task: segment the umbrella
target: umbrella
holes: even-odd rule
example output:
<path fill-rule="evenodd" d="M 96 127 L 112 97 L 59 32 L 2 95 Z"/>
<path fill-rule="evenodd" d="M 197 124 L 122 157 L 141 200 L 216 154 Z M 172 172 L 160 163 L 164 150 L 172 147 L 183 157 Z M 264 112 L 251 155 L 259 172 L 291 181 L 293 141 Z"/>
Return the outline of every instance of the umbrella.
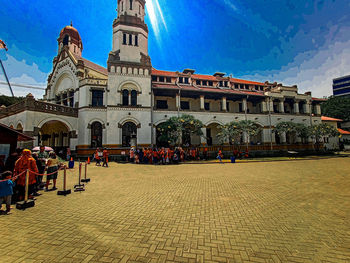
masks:
<path fill-rule="evenodd" d="M 50 147 L 45 146 L 45 151 L 49 151 L 50 152 L 51 151 L 55 151 Z M 40 146 L 36 146 L 38 147 L 33 148 L 32 151 L 40 151 Z"/>

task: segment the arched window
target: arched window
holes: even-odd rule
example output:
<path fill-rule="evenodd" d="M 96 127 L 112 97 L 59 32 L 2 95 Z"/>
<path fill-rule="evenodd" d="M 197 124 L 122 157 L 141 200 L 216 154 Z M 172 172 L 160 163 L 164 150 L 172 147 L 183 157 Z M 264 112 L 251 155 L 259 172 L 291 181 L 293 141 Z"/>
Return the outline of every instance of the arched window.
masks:
<path fill-rule="evenodd" d="M 137 106 L 137 92 L 136 90 L 132 90 L 131 93 L 131 106 Z"/>
<path fill-rule="evenodd" d="M 64 39 L 63 40 L 63 45 L 66 46 L 69 44 L 69 35 L 65 35 Z"/>
<path fill-rule="evenodd" d="M 132 10 L 133 0 L 130 0 L 130 10 Z"/>
<path fill-rule="evenodd" d="M 129 91 L 127 90 L 123 90 L 122 95 L 122 105 L 124 106 L 128 106 L 129 104 Z"/>
<path fill-rule="evenodd" d="M 93 122 L 91 126 L 91 147 L 93 148 L 102 147 L 102 124 L 99 122 Z"/>

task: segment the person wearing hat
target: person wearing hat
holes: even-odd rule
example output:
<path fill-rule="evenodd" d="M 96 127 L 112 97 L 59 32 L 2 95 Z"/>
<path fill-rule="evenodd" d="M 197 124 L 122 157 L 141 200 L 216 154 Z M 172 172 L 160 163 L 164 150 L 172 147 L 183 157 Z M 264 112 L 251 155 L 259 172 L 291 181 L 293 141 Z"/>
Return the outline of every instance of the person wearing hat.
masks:
<path fill-rule="evenodd" d="M 31 150 L 26 149 L 22 151 L 22 156 L 16 161 L 13 175 L 15 176 L 20 175 L 17 180 L 17 183 L 19 191 L 19 199 L 20 201 L 24 200 L 25 191 L 26 179 L 26 173 L 28 169 L 29 171 L 28 185 L 29 193 L 29 198 L 32 198 L 31 194 L 33 193 L 35 182 L 36 184 L 36 174 L 38 173 L 38 169 L 35 161 L 31 154 Z"/>
<path fill-rule="evenodd" d="M 51 151 L 49 154 L 49 158 L 47 162 L 47 178 L 45 187 L 45 191 L 49 191 L 48 188 L 51 178 L 53 181 L 53 186 L 52 190 L 56 190 L 56 183 L 58 172 L 58 171 L 60 164 L 55 152 Z"/>

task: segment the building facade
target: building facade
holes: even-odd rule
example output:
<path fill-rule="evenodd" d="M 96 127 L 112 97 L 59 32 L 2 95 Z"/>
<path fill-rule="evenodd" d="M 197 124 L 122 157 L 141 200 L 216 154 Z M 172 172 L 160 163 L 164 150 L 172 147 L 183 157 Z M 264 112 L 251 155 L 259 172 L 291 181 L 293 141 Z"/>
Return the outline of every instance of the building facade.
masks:
<path fill-rule="evenodd" d="M 350 96 L 350 75 L 346 76 L 340 77 L 339 78 L 333 79 L 333 95 L 336 96 Z"/>
<path fill-rule="evenodd" d="M 148 52 L 148 28 L 145 22 L 145 0 L 118 0 L 118 15 L 113 24 L 113 47 L 109 54 L 106 68 L 98 65 L 82 57 L 83 51 L 83 43 L 77 30 L 71 25 L 63 28 L 58 39 L 58 53 L 53 62 L 53 69 L 49 77 L 46 91 L 43 100 L 36 100 L 30 95 L 21 103 L 0 110 L 0 122 L 15 128 L 20 125 L 25 133 L 35 138 L 35 144 L 49 145 L 58 150 L 69 147 L 80 155 L 88 155 L 97 147 L 108 147 L 112 154 L 118 154 L 126 148 L 133 146 L 146 147 L 157 144 L 157 126 L 173 116 L 189 114 L 202 121 L 205 126 L 203 132 L 205 136 L 191 138 L 190 145 L 203 145 L 212 146 L 219 145 L 216 135 L 219 125 L 233 121 L 252 120 L 262 127 L 262 133 L 251 139 L 250 143 L 258 149 L 278 149 L 287 144 L 298 149 L 311 147 L 301 143 L 301 139 L 292 134 L 276 135 L 272 130 L 281 121 L 291 121 L 308 125 L 315 125 L 321 123 L 321 107 L 322 99 L 313 98 L 310 92 L 300 94 L 296 85 L 291 87 L 276 83 L 267 82 L 263 83 L 238 79 L 219 72 L 212 75 L 196 74 L 195 70 L 188 69 L 174 72 L 158 70 L 153 67 Z"/>

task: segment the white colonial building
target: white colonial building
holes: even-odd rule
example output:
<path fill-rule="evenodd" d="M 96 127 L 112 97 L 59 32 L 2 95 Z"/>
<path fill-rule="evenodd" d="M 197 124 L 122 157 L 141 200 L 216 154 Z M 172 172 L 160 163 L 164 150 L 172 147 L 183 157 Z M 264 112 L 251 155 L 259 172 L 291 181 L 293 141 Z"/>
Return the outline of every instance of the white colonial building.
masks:
<path fill-rule="evenodd" d="M 219 145 L 216 135 L 218 125 L 238 120 L 251 120 L 262 126 L 261 134 L 251 139 L 250 143 L 256 145 L 256 150 L 277 149 L 288 149 L 283 145 L 289 145 L 288 148 L 307 149 L 310 145 L 301 143 L 301 139 L 291 134 L 280 136 L 272 132 L 275 125 L 283 121 L 292 121 L 308 125 L 321 124 L 321 111 L 320 104 L 323 100 L 312 97 L 310 92 L 299 94 L 297 86 L 287 87 L 277 83 L 261 83 L 233 78 L 222 73 L 216 73 L 212 76 L 196 74 L 194 70 L 186 69 L 180 72 L 161 71 L 153 68 L 148 52 L 148 28 L 144 21 L 145 13 L 145 0 L 118 0 L 118 15 L 113 24 L 113 47 L 108 57 L 107 68 L 97 65 L 82 57 L 83 51 L 83 43 L 77 30 L 71 26 L 63 27 L 58 39 L 58 53 L 53 62 L 53 70 L 49 77 L 46 92 L 43 100 L 36 100 L 30 95 L 21 103 L 0 110 L 0 122 L 18 129 L 35 138 L 35 144 L 44 144 L 60 149 L 70 148 L 81 156 L 89 154 L 97 147 L 108 147 L 112 154 L 119 154 L 124 148 L 132 145 L 149 146 L 157 144 L 157 126 L 171 117 L 183 114 L 189 114 L 202 121 L 205 125 L 203 132 L 205 137 L 191 138 L 190 145 Z"/>

